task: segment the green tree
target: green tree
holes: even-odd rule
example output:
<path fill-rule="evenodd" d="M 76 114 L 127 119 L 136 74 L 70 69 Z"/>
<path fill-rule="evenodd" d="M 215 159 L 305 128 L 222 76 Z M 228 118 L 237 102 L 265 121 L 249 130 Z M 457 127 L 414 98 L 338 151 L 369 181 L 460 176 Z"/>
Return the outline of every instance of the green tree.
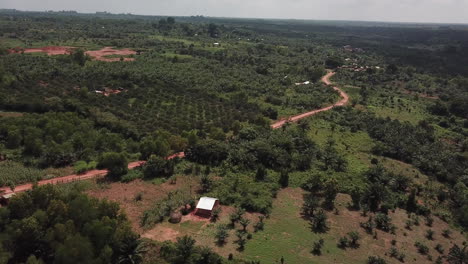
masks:
<path fill-rule="evenodd" d="M 282 172 L 281 170 L 280 176 L 279 183 L 282 188 L 284 188 L 288 187 L 289 183 L 289 173 L 287 171 L 283 170 Z"/>
<path fill-rule="evenodd" d="M 218 245 L 222 245 L 226 243 L 227 238 L 229 237 L 228 228 L 226 225 L 222 224 L 218 226 L 215 234 L 216 242 Z"/>
<path fill-rule="evenodd" d="M 128 171 L 128 164 L 126 156 L 124 153 L 107 152 L 102 155 L 101 156 L 98 163 L 98 167 L 108 169 L 108 176 L 114 179 L 119 180 L 121 176 L 125 175 Z"/>
<path fill-rule="evenodd" d="M 135 238 L 137 237 L 130 237 L 123 241 L 121 248 L 120 246 L 120 256 L 118 262 L 120 264 L 135 264 L 142 263 L 143 261 L 143 254 L 147 251 L 147 247 L 146 243 L 141 240 L 137 239 Z"/>
<path fill-rule="evenodd" d="M 327 221 L 327 217 L 324 211 L 320 209 L 320 210 L 316 211 L 318 212 L 313 216 L 312 221 L 312 230 L 315 232 L 325 232 L 328 228 Z"/>
<path fill-rule="evenodd" d="M 468 263 L 468 253 L 467 246 L 463 246 L 462 248 L 455 244 L 455 245 L 450 248 L 447 257 L 447 261 L 451 264 L 464 264 Z"/>

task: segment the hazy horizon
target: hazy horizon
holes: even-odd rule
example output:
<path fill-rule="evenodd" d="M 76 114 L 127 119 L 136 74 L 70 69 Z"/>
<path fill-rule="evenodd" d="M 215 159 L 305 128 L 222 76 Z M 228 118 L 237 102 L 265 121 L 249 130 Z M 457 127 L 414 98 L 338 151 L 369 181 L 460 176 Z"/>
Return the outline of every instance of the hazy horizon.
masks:
<path fill-rule="evenodd" d="M 90 0 L 75 1 L 63 0 L 51 0 L 44 2 L 29 0 L 5 0 L 0 6 L 0 8 L 16 9 L 25 11 L 72 10 L 84 13 L 104 12 L 119 13 L 130 13 L 140 15 L 185 16 L 200 15 L 218 17 L 247 18 L 282 19 L 331 20 L 343 20 L 389 22 L 426 23 L 468 23 L 468 17 L 465 12 L 468 8 L 468 0 L 382 0 L 378 2 L 374 0 L 317 0 L 313 1 L 301 0 L 284 1 L 276 0 L 259 0 L 255 1 L 241 0 L 236 1 L 230 0 L 201 0 L 197 1 L 183 0 L 172 1 L 168 0 L 151 1 L 145 0 L 134 0 L 131 5 L 126 1 L 120 0 L 106 0 L 97 2 Z"/>

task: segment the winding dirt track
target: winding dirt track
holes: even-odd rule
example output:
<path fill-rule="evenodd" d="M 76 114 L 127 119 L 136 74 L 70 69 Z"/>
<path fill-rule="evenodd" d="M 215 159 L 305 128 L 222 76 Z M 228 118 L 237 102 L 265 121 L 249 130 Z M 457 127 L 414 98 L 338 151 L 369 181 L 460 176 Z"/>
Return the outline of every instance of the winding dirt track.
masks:
<path fill-rule="evenodd" d="M 316 114 L 322 112 L 330 110 L 337 106 L 342 106 L 346 104 L 349 100 L 349 96 L 342 90 L 335 86 L 333 89 L 339 92 L 342 99 L 334 104 L 323 108 L 311 111 L 294 116 L 275 122 L 270 126 L 274 129 L 280 128 L 289 122 L 296 122 L 302 119 Z M 106 170 L 92 170 L 82 174 L 76 174 L 45 180 L 39 181 L 38 185 L 54 184 L 65 183 L 84 180 L 98 177 L 102 177 L 106 175 L 108 171 Z M 13 191 L 8 187 L 4 187 L 0 188 L 0 194 L 7 195 L 15 193 L 22 192 L 32 189 L 33 185 L 31 182 L 27 184 L 19 185 Z M 336 73 L 329 71 L 326 75 L 322 77 L 321 81 L 327 85 L 331 85 L 330 78 Z M 143 165 L 146 161 L 137 161 L 128 164 L 128 168 L 131 169 Z M 185 156 L 184 152 L 180 152 L 167 157 L 165 159 L 173 159 L 177 157 L 184 158 Z"/>
<path fill-rule="evenodd" d="M 323 108 L 311 111 L 294 116 L 292 116 L 286 119 L 283 119 L 272 124 L 271 127 L 274 129 L 280 128 L 289 122 L 296 122 L 302 119 L 316 114 L 322 112 L 330 110 L 335 107 L 338 106 L 342 106 L 346 104 L 349 100 L 349 96 L 343 91 L 339 88 L 335 86 L 334 85 L 333 89 L 339 92 L 342 99 L 334 104 Z M 326 75 L 322 77 L 321 81 L 327 85 L 331 85 L 331 83 L 330 79 L 334 74 L 335 76 L 335 72 L 333 72 L 329 71 Z"/>

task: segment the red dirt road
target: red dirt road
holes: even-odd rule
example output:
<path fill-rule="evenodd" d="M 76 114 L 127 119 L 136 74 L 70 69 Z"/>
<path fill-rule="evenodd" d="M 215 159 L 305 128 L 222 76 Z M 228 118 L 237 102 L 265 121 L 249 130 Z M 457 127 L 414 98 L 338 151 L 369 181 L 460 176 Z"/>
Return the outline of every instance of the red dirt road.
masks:
<path fill-rule="evenodd" d="M 302 119 L 316 114 L 322 112 L 330 110 L 335 107 L 338 106 L 342 106 L 346 104 L 349 100 L 349 96 L 343 91 L 337 87 L 335 86 L 334 85 L 333 89 L 339 92 L 342 99 L 334 104 L 323 108 L 304 113 L 294 116 L 292 116 L 286 119 L 283 119 L 272 124 L 271 127 L 274 129 L 280 128 L 289 122 L 296 122 Z M 331 78 L 336 73 L 331 71 L 326 74 L 326 75 L 322 77 L 321 81 L 327 85 L 331 85 L 330 77 Z"/>
<path fill-rule="evenodd" d="M 108 172 L 108 170 L 92 170 L 82 174 L 74 174 L 62 177 L 55 178 L 46 180 L 42 180 L 38 182 L 38 185 L 54 184 L 67 183 L 77 181 L 85 180 L 105 176 Z M 5 195 L 22 192 L 32 189 L 33 185 L 32 183 L 29 183 L 17 186 L 16 187 L 13 192 L 9 187 L 4 187 L 0 188 L 0 194 Z M 144 161 L 136 161 L 128 164 L 128 169 L 132 169 L 140 166 L 146 163 Z M 182 158 L 186 155 L 182 152 L 166 157 L 166 159 L 173 159 L 177 157 Z"/>
<path fill-rule="evenodd" d="M 274 130 L 283 126 L 288 122 L 296 122 L 302 119 L 316 114 L 322 112 L 330 110 L 337 106 L 342 106 L 346 104 L 349 100 L 349 96 L 342 90 L 335 86 L 333 89 L 339 92 L 342 99 L 334 104 L 327 107 L 315 110 L 294 116 L 275 122 L 271 126 Z M 108 171 L 106 170 L 93 170 L 83 174 L 75 174 L 57 178 L 46 180 L 39 181 L 37 185 L 54 184 L 65 183 L 69 182 L 78 181 L 89 179 L 97 177 L 102 177 L 106 175 Z M 4 195 L 26 191 L 32 189 L 32 184 L 28 183 L 16 187 L 13 192 L 9 187 L 4 187 L 0 188 L 0 192 Z M 326 75 L 322 77 L 321 81 L 327 85 L 331 85 L 330 78 L 336 73 L 329 71 Z M 137 161 L 128 164 L 128 168 L 131 169 L 143 165 L 146 161 Z M 186 157 L 185 156 L 184 152 L 180 152 L 167 157 L 166 159 L 182 158 Z"/>

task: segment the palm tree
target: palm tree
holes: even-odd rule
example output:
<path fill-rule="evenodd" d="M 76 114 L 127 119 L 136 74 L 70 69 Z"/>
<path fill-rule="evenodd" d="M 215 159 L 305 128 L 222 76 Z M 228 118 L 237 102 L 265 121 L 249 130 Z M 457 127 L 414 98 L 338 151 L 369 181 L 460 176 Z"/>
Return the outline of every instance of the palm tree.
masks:
<path fill-rule="evenodd" d="M 118 260 L 118 264 L 136 264 L 141 263 L 143 259 L 143 255 L 147 250 L 147 244 L 143 241 L 139 239 L 128 239 L 123 242 L 123 244 L 120 249 L 120 256 Z"/>
<path fill-rule="evenodd" d="M 452 248 L 451 247 L 447 256 L 447 261 L 451 264 L 464 264 L 468 263 L 468 255 L 467 246 L 465 246 L 462 248 L 461 249 L 458 245 L 454 245 Z"/>

